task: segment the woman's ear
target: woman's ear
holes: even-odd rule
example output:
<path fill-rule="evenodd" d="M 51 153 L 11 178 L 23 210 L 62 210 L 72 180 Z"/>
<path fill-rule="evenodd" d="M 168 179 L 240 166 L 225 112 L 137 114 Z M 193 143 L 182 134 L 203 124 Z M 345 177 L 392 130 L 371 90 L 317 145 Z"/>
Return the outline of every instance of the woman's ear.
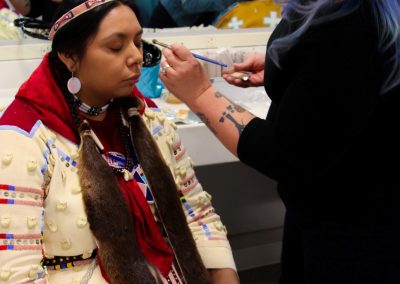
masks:
<path fill-rule="evenodd" d="M 78 66 L 77 60 L 74 58 L 75 57 L 61 52 L 58 52 L 57 54 L 60 60 L 63 62 L 70 72 L 76 72 Z"/>

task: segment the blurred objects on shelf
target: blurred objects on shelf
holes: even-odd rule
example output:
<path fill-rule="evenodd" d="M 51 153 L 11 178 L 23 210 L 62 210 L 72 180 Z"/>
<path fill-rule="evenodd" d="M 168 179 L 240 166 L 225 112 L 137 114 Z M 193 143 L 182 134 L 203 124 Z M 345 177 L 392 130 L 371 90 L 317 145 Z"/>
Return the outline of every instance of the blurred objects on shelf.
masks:
<path fill-rule="evenodd" d="M 162 99 L 166 102 L 172 104 L 182 104 L 182 101 L 175 96 L 166 89 L 163 89 L 162 94 Z"/>
<path fill-rule="evenodd" d="M 202 55 L 207 57 L 224 63 L 228 65 L 228 69 L 233 64 L 242 62 L 251 54 L 252 54 L 258 50 L 253 49 L 239 48 L 221 48 L 217 49 L 209 49 L 197 51 L 196 52 Z M 221 77 L 223 68 L 220 66 L 206 62 L 200 62 L 204 67 L 210 78 Z M 260 49 L 259 51 L 264 51 L 264 49 Z"/>
<path fill-rule="evenodd" d="M 258 117 L 265 118 L 270 104 L 270 100 L 267 95 L 263 87 L 249 88 L 244 89 L 228 84 L 222 77 L 211 79 L 212 83 L 215 88 L 229 99 L 252 113 Z M 155 99 L 156 104 L 160 107 L 169 119 L 178 124 L 186 124 L 188 125 L 201 123 L 201 121 L 185 104 L 181 102 L 168 91 L 169 90 L 164 89 L 160 98 Z"/>
<path fill-rule="evenodd" d="M 0 40 L 19 40 L 24 38 L 24 36 L 21 30 L 14 25 L 14 20 L 19 18 L 19 15 L 7 8 L 4 8 L 0 9 Z"/>

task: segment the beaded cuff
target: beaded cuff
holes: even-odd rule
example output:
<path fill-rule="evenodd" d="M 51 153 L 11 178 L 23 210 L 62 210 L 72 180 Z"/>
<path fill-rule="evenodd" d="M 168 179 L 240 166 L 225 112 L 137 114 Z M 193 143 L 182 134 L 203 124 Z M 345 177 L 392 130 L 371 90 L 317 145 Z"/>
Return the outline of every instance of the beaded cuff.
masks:
<path fill-rule="evenodd" d="M 74 267 L 91 263 L 96 256 L 97 254 L 97 250 L 93 250 L 92 254 L 88 257 L 83 255 L 71 256 L 54 256 L 54 258 L 45 258 L 43 259 L 41 264 L 51 270 L 60 270 Z"/>

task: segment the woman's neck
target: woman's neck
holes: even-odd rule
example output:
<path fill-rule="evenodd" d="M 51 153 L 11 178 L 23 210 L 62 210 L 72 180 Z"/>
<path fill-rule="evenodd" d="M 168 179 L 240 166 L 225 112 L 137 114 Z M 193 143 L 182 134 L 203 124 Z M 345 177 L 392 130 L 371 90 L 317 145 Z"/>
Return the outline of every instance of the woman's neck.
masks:
<path fill-rule="evenodd" d="M 88 97 L 86 97 L 81 94 L 78 95 L 80 96 L 74 95 L 76 105 L 78 106 L 79 110 L 84 116 L 93 120 L 97 120 L 99 121 L 103 120 L 109 107 L 111 106 L 112 100 L 108 101 L 99 97 L 98 97 L 94 99 L 85 99 Z"/>
<path fill-rule="evenodd" d="M 107 95 L 103 93 L 96 93 L 93 91 L 84 86 L 82 86 L 81 90 L 74 96 L 78 96 L 79 100 L 92 107 L 102 107 L 110 102 L 111 98 L 107 97 Z"/>

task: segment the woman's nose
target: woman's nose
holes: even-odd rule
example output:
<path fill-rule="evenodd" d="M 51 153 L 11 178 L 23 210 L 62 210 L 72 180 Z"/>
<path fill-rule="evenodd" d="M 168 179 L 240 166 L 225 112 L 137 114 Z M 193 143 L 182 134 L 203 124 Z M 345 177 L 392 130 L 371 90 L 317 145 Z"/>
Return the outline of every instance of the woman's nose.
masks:
<path fill-rule="evenodd" d="M 143 57 L 142 50 L 132 42 L 130 45 L 130 47 L 128 50 L 128 52 L 127 65 L 130 66 L 138 64 L 141 65 L 143 62 Z"/>

